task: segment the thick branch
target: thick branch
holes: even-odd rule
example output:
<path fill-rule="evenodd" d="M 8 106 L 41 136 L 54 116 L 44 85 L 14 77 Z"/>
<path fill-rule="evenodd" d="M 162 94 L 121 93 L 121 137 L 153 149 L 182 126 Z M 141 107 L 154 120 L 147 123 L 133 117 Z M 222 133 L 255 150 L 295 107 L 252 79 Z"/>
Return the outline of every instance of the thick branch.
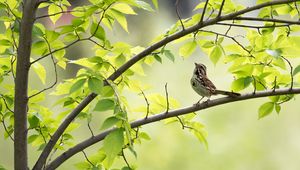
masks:
<path fill-rule="evenodd" d="M 128 69 L 133 65 L 154 51 L 173 41 L 198 30 L 204 27 L 215 24 L 220 21 L 231 20 L 240 15 L 256 10 L 269 6 L 290 3 L 296 0 L 281 0 L 279 1 L 273 1 L 260 4 L 255 6 L 249 7 L 239 11 L 229 14 L 208 20 L 200 22 L 197 24 L 167 37 L 160 41 L 150 46 L 132 58 L 113 73 L 108 79 L 112 81 L 116 79 L 121 75 Z M 92 93 L 86 97 L 68 116 L 60 126 L 46 146 L 44 150 L 40 156 L 36 164 L 43 165 L 50 152 L 53 148 L 55 144 L 68 126 L 85 107 L 98 95 L 94 93 Z M 55 167 L 60 165 L 55 163 Z"/>
<path fill-rule="evenodd" d="M 131 127 L 134 128 L 165 119 L 182 115 L 205 109 L 216 106 L 239 101 L 246 100 L 263 97 L 280 95 L 295 94 L 300 94 L 300 88 L 294 89 L 287 88 L 289 89 L 282 89 L 275 91 L 271 90 L 265 91 L 261 91 L 254 94 L 252 93 L 248 93 L 234 98 L 228 97 L 224 97 L 216 99 L 201 103 L 201 104 L 175 110 L 170 111 L 166 114 L 165 112 L 151 116 L 146 119 L 143 118 L 138 120 L 131 123 Z M 94 144 L 102 140 L 111 132 L 116 129 L 114 128 L 105 131 L 76 145 L 65 152 L 58 157 L 51 163 L 45 169 L 54 169 L 56 168 L 65 161 L 77 153 Z"/>
<path fill-rule="evenodd" d="M 30 61 L 32 38 L 32 31 L 36 10 L 37 0 L 28 0 L 24 2 L 23 16 L 21 20 L 20 30 L 19 47 L 17 53 L 17 57 L 16 76 L 15 85 L 14 108 L 14 140 L 15 138 L 14 145 L 14 166 L 15 170 L 22 170 L 27 169 L 28 165 L 27 142 L 27 113 L 28 107 L 27 109 L 28 99 L 28 78 L 30 65 Z"/>

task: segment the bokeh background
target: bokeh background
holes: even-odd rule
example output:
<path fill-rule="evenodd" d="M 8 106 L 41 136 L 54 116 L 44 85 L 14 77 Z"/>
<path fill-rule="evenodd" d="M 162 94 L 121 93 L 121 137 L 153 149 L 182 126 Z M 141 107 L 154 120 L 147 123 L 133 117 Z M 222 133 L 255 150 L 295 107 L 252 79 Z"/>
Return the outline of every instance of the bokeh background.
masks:
<path fill-rule="evenodd" d="M 134 147 L 138 154 L 137 160 L 127 151 L 129 162 L 136 165 L 140 170 L 215 170 L 296 170 L 300 169 L 300 118 L 298 100 L 293 100 L 283 105 L 280 115 L 274 113 L 258 121 L 257 111 L 260 105 L 268 99 L 254 99 L 215 107 L 197 112 L 197 119 L 205 125 L 208 132 L 208 149 L 186 130 L 182 130 L 179 123 L 166 125 L 162 122 L 158 122 L 144 126 L 141 130 L 148 133 L 152 139 Z M 218 88 L 226 90 L 230 89 L 230 82 L 234 79 L 227 71 L 228 66 L 221 61 L 215 66 L 209 61 L 208 57 L 198 49 L 190 58 L 186 59 L 181 58 L 176 47 L 171 48 L 176 57 L 175 63 L 163 58 L 163 64 L 157 63 L 150 67 L 145 67 L 146 76 L 135 77 L 151 85 L 152 89 L 146 93 L 154 92 L 164 94 L 164 85 L 168 82 L 169 95 L 177 99 L 184 106 L 189 106 L 197 101 L 200 97 L 190 88 L 190 79 L 195 62 L 201 62 L 206 64 L 208 69 L 208 75 Z M 147 46 L 153 38 L 167 30 L 177 19 L 175 9 L 175 0 L 159 0 L 160 9 L 153 13 L 137 10 L 138 16 L 129 16 L 129 35 L 117 26 L 112 32 L 108 33 L 113 42 L 124 41 L 136 46 Z M 12 169 L 13 161 L 13 146 L 10 140 L 4 140 L 1 136 L 0 141 L 0 163 L 8 169 Z M 69 49 L 67 55 L 70 60 L 86 56 L 93 55 L 92 44 L 80 44 Z M 184 18 L 192 15 L 192 9 L 198 1 L 192 0 L 180 0 L 179 13 Z M 74 164 L 84 159 L 83 155 L 79 153 L 64 164 L 58 169 L 75 169 Z M 60 79 L 74 77 L 79 66 L 68 65 L 66 72 L 59 70 Z M 75 141 L 79 142 L 89 136 L 85 121 L 78 121 L 84 125 L 75 134 Z M 92 127 L 98 130 L 101 123 L 110 113 L 104 115 L 97 115 L 93 118 Z M 143 99 L 128 94 L 129 103 L 132 107 L 137 103 L 144 103 Z M 33 164 L 38 155 L 35 148 L 30 147 L 30 163 Z M 85 151 L 90 155 L 102 145 L 97 144 Z M 247 5 L 254 5 L 255 1 L 240 1 L 235 2 Z M 32 74 L 31 81 L 34 87 L 38 87 L 34 81 L 38 81 L 36 76 Z M 114 167 L 125 165 L 123 160 L 117 160 Z M 50 95 L 45 104 L 53 104 L 53 99 Z M 62 24 L 69 21 L 68 16 L 58 22 Z M 73 5 L 80 5 L 79 1 Z M 4 129 L 0 128 L 1 135 Z M 51 75 L 48 75 L 50 80 L 51 83 Z"/>

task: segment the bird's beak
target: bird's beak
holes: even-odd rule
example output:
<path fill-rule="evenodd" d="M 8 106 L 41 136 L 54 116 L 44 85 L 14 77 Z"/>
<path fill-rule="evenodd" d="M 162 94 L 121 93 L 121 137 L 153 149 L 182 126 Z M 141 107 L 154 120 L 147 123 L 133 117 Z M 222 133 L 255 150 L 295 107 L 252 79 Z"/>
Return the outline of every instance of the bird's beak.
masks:
<path fill-rule="evenodd" d="M 199 65 L 196 63 L 195 63 L 194 62 L 195 66 Z"/>

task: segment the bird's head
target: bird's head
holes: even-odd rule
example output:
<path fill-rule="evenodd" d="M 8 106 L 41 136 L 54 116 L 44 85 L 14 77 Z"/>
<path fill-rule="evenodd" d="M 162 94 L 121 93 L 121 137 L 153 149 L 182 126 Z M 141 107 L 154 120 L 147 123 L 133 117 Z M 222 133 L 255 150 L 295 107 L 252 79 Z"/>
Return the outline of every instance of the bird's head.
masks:
<path fill-rule="evenodd" d="M 197 76 L 202 75 L 206 75 L 206 66 L 204 64 L 200 63 L 195 63 L 194 75 L 195 73 Z"/>

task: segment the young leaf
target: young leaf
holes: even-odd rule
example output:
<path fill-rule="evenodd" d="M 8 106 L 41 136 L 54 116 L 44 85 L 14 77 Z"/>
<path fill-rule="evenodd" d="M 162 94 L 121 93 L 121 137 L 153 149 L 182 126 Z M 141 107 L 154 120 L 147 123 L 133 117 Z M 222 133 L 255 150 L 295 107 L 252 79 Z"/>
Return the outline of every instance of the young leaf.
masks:
<path fill-rule="evenodd" d="M 33 69 L 34 71 L 38 76 L 42 83 L 45 84 L 46 82 L 46 71 L 43 65 L 37 62 L 33 64 Z"/>
<path fill-rule="evenodd" d="M 94 110 L 97 111 L 102 111 L 111 110 L 113 109 L 115 104 L 114 100 L 110 99 L 103 99 L 99 101 L 98 102 L 95 107 Z"/>
<path fill-rule="evenodd" d="M 55 24 L 58 19 L 63 15 L 61 14 L 53 15 L 53 16 L 50 14 L 55 14 L 61 12 L 61 9 L 57 4 L 53 3 L 50 5 L 49 6 L 48 11 L 48 15 L 50 15 L 50 17 L 51 21 Z"/>
<path fill-rule="evenodd" d="M 300 65 L 298 65 L 293 71 L 293 76 L 294 76 L 298 73 L 300 72 Z"/>
<path fill-rule="evenodd" d="M 153 55 L 156 60 L 161 63 L 162 63 L 162 59 L 161 58 L 158 54 L 155 54 Z"/>
<path fill-rule="evenodd" d="M 231 87 L 232 90 L 235 91 L 239 91 L 244 89 L 249 86 L 252 81 L 253 81 L 252 77 L 242 77 L 244 78 L 240 78 L 238 79 L 233 81 Z"/>
<path fill-rule="evenodd" d="M 171 52 L 170 50 L 164 50 L 163 53 L 165 56 L 173 62 L 175 61 L 175 57 L 174 56 Z"/>
<path fill-rule="evenodd" d="M 102 29 L 101 25 L 97 25 L 99 24 L 93 22 L 90 29 L 90 34 L 95 36 L 97 38 L 104 41 L 105 39 L 105 32 L 103 28 Z"/>
<path fill-rule="evenodd" d="M 83 86 L 86 81 L 86 79 L 81 79 L 77 81 L 71 86 L 69 93 L 70 93 L 70 94 L 78 90 Z"/>
<path fill-rule="evenodd" d="M 103 86 L 103 81 L 102 81 L 95 77 L 92 77 L 88 79 L 88 86 L 91 91 L 96 93 L 99 94 L 100 94 Z"/>
<path fill-rule="evenodd" d="M 274 102 L 267 102 L 260 106 L 259 111 L 259 119 L 264 117 L 268 115 L 273 111 L 274 107 Z"/>
<path fill-rule="evenodd" d="M 152 2 L 154 5 L 157 10 L 158 8 L 158 0 L 152 0 Z"/>
<path fill-rule="evenodd" d="M 210 57 L 211 60 L 214 64 L 215 66 L 216 64 L 219 60 L 223 54 L 223 51 L 221 46 L 220 45 L 216 45 L 211 52 L 209 57 Z"/>
<path fill-rule="evenodd" d="M 278 114 L 279 114 L 281 110 L 281 106 L 279 104 L 275 104 L 275 110 L 277 113 Z"/>
<path fill-rule="evenodd" d="M 190 41 L 192 42 L 188 42 L 182 46 L 179 50 L 180 57 L 181 56 L 185 58 L 190 56 L 195 50 L 197 46 L 197 45 L 196 41 Z"/>
<path fill-rule="evenodd" d="M 123 129 L 116 129 L 116 130 L 107 135 L 104 140 L 103 145 L 103 149 L 105 152 L 107 156 L 106 158 L 107 164 L 108 164 L 106 168 L 110 167 L 113 162 L 114 158 L 122 151 L 122 149 L 124 142 Z"/>
<path fill-rule="evenodd" d="M 113 116 L 108 118 L 103 122 L 101 129 L 102 130 L 107 129 L 113 126 L 121 120 Z"/>

